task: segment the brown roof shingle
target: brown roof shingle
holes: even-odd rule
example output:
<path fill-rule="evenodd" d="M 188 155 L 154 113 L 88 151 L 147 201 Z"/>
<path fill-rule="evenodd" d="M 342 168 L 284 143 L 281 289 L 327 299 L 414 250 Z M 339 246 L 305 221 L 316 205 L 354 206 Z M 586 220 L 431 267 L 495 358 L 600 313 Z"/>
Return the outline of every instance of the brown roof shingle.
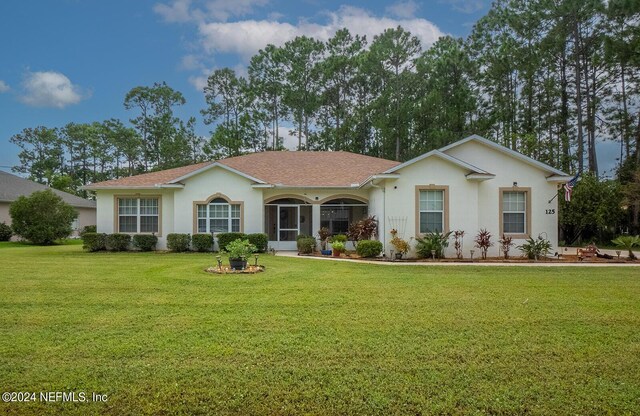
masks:
<path fill-rule="evenodd" d="M 152 187 L 158 184 L 168 183 L 175 179 L 188 174 L 203 167 L 215 163 L 211 161 L 170 169 L 155 172 L 151 172 L 127 177 L 94 183 L 86 187 L 88 189 L 117 187 L 119 186 L 126 187 Z"/>
<path fill-rule="evenodd" d="M 308 151 L 267 151 L 219 160 L 218 163 L 270 184 L 288 186 L 311 187 L 348 187 L 356 183 L 360 183 L 372 175 L 383 172 L 399 164 L 399 162 L 342 151 L 320 151 L 316 152 Z M 166 184 L 214 163 L 210 161 L 193 165 L 96 183 L 89 186 L 88 189 L 123 187 L 152 187 L 158 184 Z"/>
<path fill-rule="evenodd" d="M 323 151 L 314 152 L 308 151 L 287 151 L 283 152 L 273 151 L 268 151 L 220 160 L 220 163 L 272 184 L 278 185 L 307 187 L 311 186 L 326 187 L 338 187 L 349 186 L 355 183 L 360 183 L 373 174 L 380 173 L 398 164 L 398 162 L 347 152 L 339 151 L 335 152 Z"/>

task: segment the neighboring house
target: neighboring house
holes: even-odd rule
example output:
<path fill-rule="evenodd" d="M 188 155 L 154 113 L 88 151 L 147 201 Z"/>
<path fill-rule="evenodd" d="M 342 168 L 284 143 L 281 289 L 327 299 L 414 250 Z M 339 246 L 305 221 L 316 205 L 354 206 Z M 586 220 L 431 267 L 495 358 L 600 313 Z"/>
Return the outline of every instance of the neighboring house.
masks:
<path fill-rule="evenodd" d="M 159 238 L 159 248 L 166 248 L 166 235 L 170 233 L 203 233 L 237 231 L 248 233 L 264 232 L 269 236 L 270 246 L 279 250 L 294 250 L 297 234 L 316 235 L 320 226 L 326 226 L 334 233 L 346 233 L 349 222 L 374 214 L 379 221 L 379 238 L 389 253 L 390 229 L 397 228 L 400 236 L 406 239 L 432 231 L 465 230 L 465 258 L 473 247 L 473 238 L 480 228 L 486 228 L 493 234 L 496 245 L 490 250 L 490 255 L 498 255 L 498 240 L 503 233 L 513 236 L 517 243 L 528 236 L 545 235 L 557 248 L 557 190 L 559 185 L 571 179 L 567 174 L 479 136 L 472 136 L 440 149 L 432 151 L 404 163 L 344 152 L 263 152 L 92 184 L 85 188 L 97 192 L 98 232 L 155 233 Z M 451 257 L 455 250 L 450 246 L 446 254 Z"/>
<path fill-rule="evenodd" d="M 63 201 L 74 207 L 78 212 L 78 218 L 74 221 L 73 226 L 74 231 L 72 235 L 77 236 L 79 231 L 84 227 L 90 225 L 96 225 L 96 202 L 89 200 L 58 190 L 43 185 L 0 170 L 0 223 L 5 222 L 11 225 L 11 218 L 9 214 L 9 208 L 11 203 L 21 196 L 29 196 L 34 192 L 48 189 L 54 192 L 63 199 Z"/>

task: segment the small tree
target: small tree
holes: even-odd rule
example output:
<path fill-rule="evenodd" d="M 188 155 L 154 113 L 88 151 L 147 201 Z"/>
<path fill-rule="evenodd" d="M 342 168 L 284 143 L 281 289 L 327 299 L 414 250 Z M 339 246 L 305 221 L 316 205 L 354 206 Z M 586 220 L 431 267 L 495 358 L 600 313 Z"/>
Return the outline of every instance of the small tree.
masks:
<path fill-rule="evenodd" d="M 51 190 L 37 191 L 27 197 L 22 195 L 10 205 L 10 215 L 12 219 L 12 228 L 15 234 L 19 235 L 35 244 L 44 245 L 52 244 L 57 240 L 69 236 L 72 232 L 71 222 L 78 216 L 77 211 Z"/>

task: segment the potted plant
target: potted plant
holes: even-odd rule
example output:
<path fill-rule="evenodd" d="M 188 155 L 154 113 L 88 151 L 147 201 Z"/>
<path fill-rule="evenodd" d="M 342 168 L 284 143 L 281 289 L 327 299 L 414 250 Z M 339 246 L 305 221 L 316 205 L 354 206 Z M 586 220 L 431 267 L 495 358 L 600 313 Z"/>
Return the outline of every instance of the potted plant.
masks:
<path fill-rule="evenodd" d="M 231 269 L 240 270 L 244 270 L 247 265 L 247 258 L 253 253 L 257 251 L 256 246 L 250 243 L 248 239 L 237 239 L 227 245 L 225 250 L 229 256 L 229 261 Z"/>
<path fill-rule="evenodd" d="M 320 240 L 321 248 L 321 254 L 324 255 L 331 255 L 332 251 L 328 249 L 327 250 L 327 246 L 328 240 L 331 234 L 328 228 L 326 227 L 321 227 L 319 231 L 318 230 L 318 235 Z"/>
<path fill-rule="evenodd" d="M 333 255 L 335 257 L 340 257 L 341 253 L 345 252 L 345 243 L 340 241 L 336 241 L 332 243 Z"/>
<path fill-rule="evenodd" d="M 397 230 L 393 228 L 390 232 L 391 236 L 392 234 L 392 238 L 389 243 L 394 247 L 395 251 L 395 255 L 396 259 L 400 259 L 409 251 L 410 247 L 409 243 L 405 240 L 397 236 Z"/>

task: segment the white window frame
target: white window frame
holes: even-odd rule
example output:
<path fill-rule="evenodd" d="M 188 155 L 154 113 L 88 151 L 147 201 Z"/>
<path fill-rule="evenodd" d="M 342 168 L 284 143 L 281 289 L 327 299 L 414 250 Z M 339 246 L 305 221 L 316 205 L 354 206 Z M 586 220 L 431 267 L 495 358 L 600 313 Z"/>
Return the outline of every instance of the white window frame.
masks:
<path fill-rule="evenodd" d="M 445 200 L 446 196 L 445 194 L 446 190 L 438 188 L 439 189 L 420 189 L 418 193 L 418 229 L 420 234 L 426 234 L 434 231 L 424 230 L 421 228 L 422 222 L 420 219 L 422 213 L 441 213 L 441 228 L 440 233 L 446 232 L 445 230 L 446 226 L 445 221 L 445 213 L 446 205 Z M 442 210 L 432 210 L 426 209 L 424 210 L 420 208 L 421 203 L 422 199 L 421 197 L 423 192 L 425 193 L 432 192 L 439 192 L 442 197 Z"/>
<path fill-rule="evenodd" d="M 507 235 L 519 234 L 528 234 L 529 230 L 527 228 L 527 204 L 528 192 L 524 191 L 514 190 L 504 190 L 502 197 L 502 216 L 501 220 L 503 233 Z M 522 219 L 522 232 L 517 231 L 515 232 L 511 231 L 507 232 L 505 229 L 505 214 L 523 214 Z M 505 210 L 504 207 L 506 196 L 506 194 L 522 194 L 523 198 L 523 208 L 521 211 Z"/>
<path fill-rule="evenodd" d="M 161 222 L 160 213 L 160 203 L 161 205 L 160 197 L 156 196 L 117 196 L 117 233 L 134 234 L 152 234 L 159 235 L 160 233 Z M 120 214 L 121 202 L 123 199 L 131 199 L 136 201 L 136 214 Z M 141 231 L 141 217 L 157 217 L 157 227 L 155 231 Z M 156 207 L 156 214 L 141 214 L 141 200 L 155 200 L 156 202 L 155 209 Z M 122 221 L 121 222 L 122 217 L 136 217 L 136 231 L 121 231 Z"/>
<path fill-rule="evenodd" d="M 225 202 L 211 202 L 207 204 L 197 204 L 196 209 L 197 218 L 196 219 L 196 227 L 198 233 L 211 233 L 211 220 L 220 220 L 227 219 L 227 231 L 216 231 L 216 233 L 229 232 L 241 232 L 242 226 L 241 222 L 242 220 L 242 208 L 241 204 L 237 204 Z M 227 213 L 226 217 L 213 217 L 212 215 L 214 210 L 211 208 L 215 206 L 226 206 Z M 200 206 L 206 206 L 206 216 L 204 217 L 200 215 Z M 205 220 L 205 231 L 201 231 L 200 226 L 200 220 Z M 233 230 L 233 220 L 238 220 L 238 226 L 236 231 Z M 237 217 L 233 217 L 233 207 L 237 207 Z"/>

